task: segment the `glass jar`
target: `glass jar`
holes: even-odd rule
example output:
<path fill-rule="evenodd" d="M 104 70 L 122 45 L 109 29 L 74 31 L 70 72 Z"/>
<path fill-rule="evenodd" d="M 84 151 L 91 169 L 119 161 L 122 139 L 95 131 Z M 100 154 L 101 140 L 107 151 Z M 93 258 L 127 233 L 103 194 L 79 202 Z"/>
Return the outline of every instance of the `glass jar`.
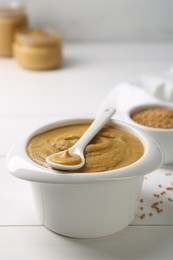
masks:
<path fill-rule="evenodd" d="M 14 38 L 14 36 L 17 30 L 22 28 L 26 26 L 27 24 L 27 16 L 24 7 L 20 2 L 16 1 L 4 1 L 4 3 L 0 3 L 0 56 L 12 56 L 12 45 Z"/>
<path fill-rule="evenodd" d="M 13 46 L 13 50 L 15 58 L 22 67 L 35 70 L 45 70 L 54 69 L 60 66 L 62 61 L 61 39 L 58 33 L 52 30 L 41 29 L 37 28 L 39 29 L 31 29 L 23 30 L 19 32 L 15 35 L 15 40 Z"/>

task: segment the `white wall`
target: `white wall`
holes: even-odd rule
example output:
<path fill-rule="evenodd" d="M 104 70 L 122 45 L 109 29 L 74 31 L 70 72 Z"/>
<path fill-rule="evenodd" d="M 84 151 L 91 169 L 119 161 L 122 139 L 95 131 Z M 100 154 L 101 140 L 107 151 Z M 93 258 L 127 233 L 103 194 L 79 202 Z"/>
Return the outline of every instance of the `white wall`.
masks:
<path fill-rule="evenodd" d="M 31 21 L 32 25 L 36 24 L 49 25 L 59 29 L 65 40 L 116 40 L 120 41 L 124 40 L 137 41 L 143 40 L 150 41 L 173 41 L 173 0 L 23 0 L 27 3 L 28 10 L 31 16 Z"/>

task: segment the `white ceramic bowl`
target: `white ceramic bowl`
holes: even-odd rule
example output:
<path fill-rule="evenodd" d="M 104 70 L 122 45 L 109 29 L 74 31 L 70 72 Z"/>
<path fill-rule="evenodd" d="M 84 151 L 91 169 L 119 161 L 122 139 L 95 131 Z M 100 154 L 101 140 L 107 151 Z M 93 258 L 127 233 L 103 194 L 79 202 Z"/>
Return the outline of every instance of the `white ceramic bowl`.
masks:
<path fill-rule="evenodd" d="M 127 226 L 134 218 L 138 203 L 139 197 L 144 175 L 156 169 L 162 164 L 163 158 L 163 154 L 159 146 L 154 140 L 135 128 L 125 123 L 119 122 L 112 120 L 108 124 L 120 127 L 132 133 L 140 139 L 144 146 L 144 155 L 136 162 L 128 166 L 115 170 L 105 172 L 91 173 L 65 173 L 51 169 L 45 168 L 37 164 L 30 159 L 26 152 L 26 147 L 28 142 L 31 137 L 39 133 L 58 127 L 76 124 L 89 123 L 94 119 L 70 119 L 68 120 L 62 120 L 42 127 L 25 136 L 14 145 L 8 155 L 7 160 L 7 167 L 10 173 L 19 178 L 30 181 L 33 191 L 39 214 L 43 224 L 44 225 L 55 232 L 71 237 L 82 238 L 91 238 L 102 237 L 111 234 L 120 230 Z"/>
<path fill-rule="evenodd" d="M 145 133 L 149 135 L 155 139 L 160 145 L 164 153 L 165 159 L 164 158 L 164 163 L 167 164 L 173 163 L 173 129 L 169 129 L 155 128 L 145 126 L 138 123 L 134 121 L 131 117 L 131 116 L 134 112 L 139 111 L 146 108 L 151 107 L 157 107 L 155 106 L 162 107 L 173 108 L 173 106 L 167 105 L 160 102 L 158 103 L 151 103 L 135 106 L 126 111 L 124 119 L 129 123 L 132 124 Z"/>

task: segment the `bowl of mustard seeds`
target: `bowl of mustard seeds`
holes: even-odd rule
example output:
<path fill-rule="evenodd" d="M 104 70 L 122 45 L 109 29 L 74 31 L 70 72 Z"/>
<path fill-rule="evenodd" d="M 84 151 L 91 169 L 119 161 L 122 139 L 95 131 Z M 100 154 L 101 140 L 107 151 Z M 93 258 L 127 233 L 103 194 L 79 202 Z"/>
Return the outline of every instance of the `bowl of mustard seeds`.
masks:
<path fill-rule="evenodd" d="M 127 111 L 125 118 L 127 121 L 143 131 L 147 134 L 154 138 L 161 146 L 165 155 L 165 158 L 164 163 L 168 164 L 173 162 L 173 106 L 167 106 L 164 104 L 145 104 L 143 105 L 134 107 Z"/>

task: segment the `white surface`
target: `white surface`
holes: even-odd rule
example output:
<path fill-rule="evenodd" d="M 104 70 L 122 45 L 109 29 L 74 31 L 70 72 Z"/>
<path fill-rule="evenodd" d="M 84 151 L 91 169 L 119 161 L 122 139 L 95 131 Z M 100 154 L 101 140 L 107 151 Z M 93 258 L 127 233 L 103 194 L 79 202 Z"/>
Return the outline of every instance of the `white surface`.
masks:
<path fill-rule="evenodd" d="M 109 91 L 115 84 L 122 80 L 132 80 L 145 73 L 156 74 L 168 70 L 173 61 L 173 44 L 146 44 L 139 45 L 93 44 L 69 45 L 65 45 L 65 54 L 66 58 L 64 67 L 60 70 L 42 73 L 26 71 L 17 66 L 13 59 L 0 59 L 0 117 L 1 121 L 0 128 L 0 214 L 0 259 L 4 260 L 43 259 L 76 259 L 129 259 L 146 260 L 155 259 L 172 260 L 173 226 L 173 203 L 167 199 L 172 198 L 173 194 L 170 192 L 160 198 L 154 197 L 153 194 L 158 194 L 160 181 L 165 188 L 172 182 L 172 175 L 165 176 L 165 172 L 171 172 L 165 169 L 158 171 L 145 180 L 141 197 L 144 201 L 143 211 L 139 207 L 136 219 L 132 224 L 141 226 L 131 226 L 122 232 L 111 237 L 97 240 L 73 240 L 55 234 L 40 226 L 35 226 L 40 224 L 34 204 L 30 188 L 27 182 L 15 178 L 9 175 L 5 169 L 5 156 L 10 146 L 19 136 L 35 127 L 65 115 L 82 114 L 95 114 L 98 108 Z M 158 213 L 150 206 L 158 200 L 164 200 L 162 213 Z M 146 214 L 145 219 L 140 219 L 141 211 Z M 147 214 L 153 212 L 152 218 Z M 51 90 L 53 95 L 48 95 Z"/>
<path fill-rule="evenodd" d="M 151 74 L 160 73 L 169 69 L 172 64 L 173 58 L 173 44 L 162 44 L 158 45 L 154 44 L 115 44 L 67 44 L 64 48 L 64 66 L 59 70 L 43 72 L 38 72 L 25 70 L 19 67 L 13 59 L 0 59 L 0 71 L 1 75 L 0 84 L 0 95 L 1 99 L 0 106 L 0 115 L 55 115 L 59 116 L 74 113 L 79 114 L 84 113 L 95 113 L 110 89 L 114 87 L 120 81 L 132 80 L 141 75 L 150 73 Z"/>
<path fill-rule="evenodd" d="M 162 40 L 173 40 L 173 17 L 172 13 L 173 7 L 173 0 L 119 0 L 74 0 L 61 0 L 57 1 L 53 0 L 22 0 L 26 3 L 30 17 L 31 24 L 36 26 L 40 25 L 58 28 L 62 35 L 67 40 L 114 40 L 118 41 L 127 40 L 146 40 Z"/>
<path fill-rule="evenodd" d="M 173 227 L 163 227 L 130 227 L 110 237 L 99 239 L 71 239 L 63 236 L 59 236 L 43 227 L 0 227 L 0 259 L 5 260 L 29 260 L 33 259 L 40 260 L 77 260 L 75 259 L 84 260 L 117 260 L 121 259 L 130 260 L 163 260 L 171 260 L 173 253 L 172 240 L 173 242 Z"/>

